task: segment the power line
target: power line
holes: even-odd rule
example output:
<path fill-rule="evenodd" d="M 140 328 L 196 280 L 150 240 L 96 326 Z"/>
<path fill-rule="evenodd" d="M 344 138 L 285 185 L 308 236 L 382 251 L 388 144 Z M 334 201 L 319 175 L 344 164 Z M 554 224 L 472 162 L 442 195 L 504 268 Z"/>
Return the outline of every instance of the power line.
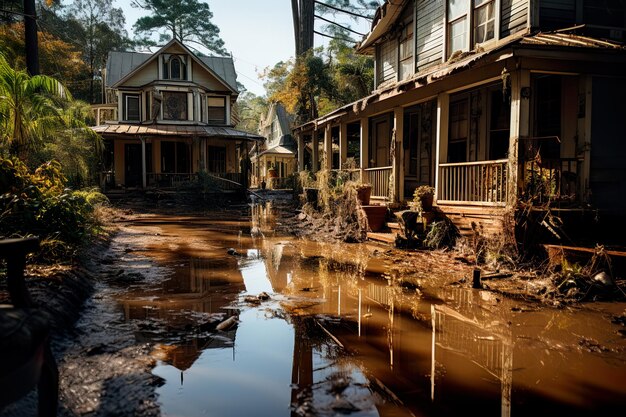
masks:
<path fill-rule="evenodd" d="M 356 34 L 362 36 L 366 35 L 365 34 L 358 32 L 352 29 L 351 28 L 338 23 L 330 20 L 318 15 L 314 15 L 314 17 L 332 24 L 340 27 L 348 31 Z"/>
<path fill-rule="evenodd" d="M 354 40 L 349 38 L 345 38 L 337 37 L 329 35 L 323 33 L 318 31 L 314 31 L 314 33 L 319 35 L 325 37 L 337 40 L 339 40 L 356 44 L 358 42 Z"/>
<path fill-rule="evenodd" d="M 324 7 L 325 7 L 344 13 L 357 17 L 369 20 L 373 20 L 373 17 L 369 16 L 362 15 L 357 13 L 342 9 L 322 2 L 315 0 L 314 2 Z"/>

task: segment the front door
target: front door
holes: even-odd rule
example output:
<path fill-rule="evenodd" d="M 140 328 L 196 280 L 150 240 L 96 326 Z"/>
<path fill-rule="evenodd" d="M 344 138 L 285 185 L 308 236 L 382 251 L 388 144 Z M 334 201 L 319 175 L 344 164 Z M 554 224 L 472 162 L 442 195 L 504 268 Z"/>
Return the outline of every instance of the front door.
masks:
<path fill-rule="evenodd" d="M 142 183 L 142 159 L 141 144 L 125 144 L 125 185 L 128 187 L 139 187 Z"/>

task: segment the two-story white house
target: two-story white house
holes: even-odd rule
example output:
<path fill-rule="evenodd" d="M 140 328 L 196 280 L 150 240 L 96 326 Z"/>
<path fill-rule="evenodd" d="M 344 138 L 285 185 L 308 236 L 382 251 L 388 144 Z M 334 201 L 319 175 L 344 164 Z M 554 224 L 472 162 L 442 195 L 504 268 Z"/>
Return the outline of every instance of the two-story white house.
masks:
<path fill-rule="evenodd" d="M 154 53 L 114 52 L 109 53 L 103 83 L 106 104 L 94 106 L 97 124 L 93 129 L 104 137 L 106 150 L 104 160 L 107 186 L 141 187 L 170 186 L 193 179 L 200 171 L 246 185 L 247 175 L 241 172 L 241 160 L 248 157 L 249 143 L 262 139 L 257 135 L 233 129 L 237 121 L 233 106 L 238 96 L 236 74 L 232 57 L 199 56 L 177 40 L 173 40 Z"/>
<path fill-rule="evenodd" d="M 536 207 L 549 205 L 553 210 L 598 210 L 602 218 L 626 215 L 626 68 L 626 4 L 622 2 L 579 0 L 387 0 L 376 12 L 370 31 L 356 47 L 359 52 L 375 56 L 375 83 L 371 95 L 293 129 L 300 149 L 313 149 L 313 169 L 342 169 L 352 144 L 358 143 L 362 179 L 373 184 L 372 196 L 382 202 L 409 201 L 416 187 L 423 184 L 436 187 L 436 207 L 469 228 L 471 222 L 499 232 L 508 214 L 520 212 L 521 201 Z M 306 167 L 302 151 L 299 156 L 300 169 Z M 320 156 L 338 152 L 338 158 Z"/>

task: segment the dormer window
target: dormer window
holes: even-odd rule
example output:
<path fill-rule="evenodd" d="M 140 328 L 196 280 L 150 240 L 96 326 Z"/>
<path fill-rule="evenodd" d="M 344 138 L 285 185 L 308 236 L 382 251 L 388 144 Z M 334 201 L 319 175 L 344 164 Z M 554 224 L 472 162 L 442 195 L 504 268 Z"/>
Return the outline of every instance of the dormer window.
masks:
<path fill-rule="evenodd" d="M 163 79 L 180 80 L 186 80 L 186 65 L 185 61 L 182 57 L 175 55 L 164 55 L 163 66 Z"/>

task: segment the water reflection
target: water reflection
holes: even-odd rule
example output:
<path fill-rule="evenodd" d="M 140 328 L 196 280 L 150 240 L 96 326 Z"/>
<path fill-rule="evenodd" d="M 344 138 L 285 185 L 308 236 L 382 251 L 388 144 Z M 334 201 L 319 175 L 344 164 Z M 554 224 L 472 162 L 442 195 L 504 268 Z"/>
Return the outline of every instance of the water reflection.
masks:
<path fill-rule="evenodd" d="M 157 287 L 134 289 L 121 301 L 127 318 L 139 321 L 139 336 L 159 343 L 155 355 L 160 361 L 154 372 L 167 381 L 158 391 L 165 415 L 264 416 L 303 415 L 314 409 L 319 416 L 344 412 L 356 415 L 424 415 L 451 416 L 466 413 L 469 405 L 486 416 L 539 415 L 563 410 L 574 416 L 626 405 L 626 366 L 619 352 L 568 350 L 551 341 L 556 335 L 561 341 L 577 337 L 571 323 L 584 312 L 553 311 L 535 312 L 493 307 L 506 302 L 488 292 L 462 287 L 420 289 L 403 287 L 396 271 L 382 260 L 371 246 L 316 243 L 273 236 L 272 207 L 268 205 L 253 210 L 252 227 L 210 234 L 200 228 L 190 236 L 189 229 L 179 231 L 182 240 L 193 238 L 210 242 L 211 256 L 176 257 L 165 262 L 175 272 Z M 215 331 L 215 323 L 230 316 L 238 317 L 238 326 L 226 332 Z M 269 293 L 272 299 L 259 305 L 247 305 L 243 296 Z M 235 240 L 238 255 L 226 254 Z M 576 330 L 588 335 L 593 324 L 582 330 L 581 321 Z"/>

